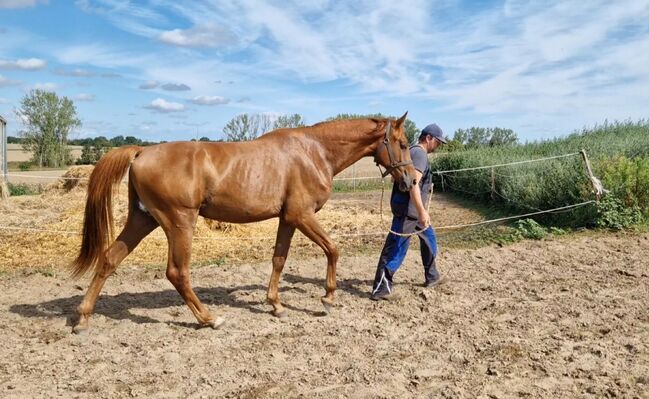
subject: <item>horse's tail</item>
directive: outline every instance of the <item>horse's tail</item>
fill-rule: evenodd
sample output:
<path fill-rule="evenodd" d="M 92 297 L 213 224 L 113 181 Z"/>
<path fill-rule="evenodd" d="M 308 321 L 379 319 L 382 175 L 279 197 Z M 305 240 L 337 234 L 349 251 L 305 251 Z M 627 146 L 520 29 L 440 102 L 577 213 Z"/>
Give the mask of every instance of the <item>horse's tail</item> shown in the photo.
<path fill-rule="evenodd" d="M 90 268 L 95 268 L 102 259 L 108 242 L 112 240 L 113 230 L 112 193 L 114 186 L 120 183 L 129 168 L 134 157 L 143 148 L 136 146 L 126 146 L 111 151 L 104 155 L 96 165 L 90 176 L 88 187 L 84 218 L 81 249 L 78 256 L 70 266 L 72 278 L 82 277 Z"/>

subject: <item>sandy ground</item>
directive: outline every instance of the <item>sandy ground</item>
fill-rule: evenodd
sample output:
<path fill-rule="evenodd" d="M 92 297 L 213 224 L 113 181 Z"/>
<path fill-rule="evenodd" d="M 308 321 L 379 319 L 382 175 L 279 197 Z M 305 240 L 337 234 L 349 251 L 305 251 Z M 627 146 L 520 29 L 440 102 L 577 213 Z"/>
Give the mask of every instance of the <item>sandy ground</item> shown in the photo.
<path fill-rule="evenodd" d="M 199 297 L 228 322 L 221 330 L 198 329 L 192 315 L 165 278 L 162 268 L 124 267 L 108 281 L 97 307 L 90 332 L 83 336 L 71 335 L 70 318 L 88 283 L 69 281 L 63 275 L 22 272 L 0 275 L 0 398 L 44 397 L 86 398 L 147 397 L 309 397 L 392 398 L 396 397 L 503 398 L 649 397 L 649 233 L 622 235 L 588 235 L 471 250 L 447 250 L 441 252 L 439 264 L 448 282 L 430 291 L 419 287 L 423 276 L 416 251 L 411 251 L 397 278 L 398 300 L 376 303 L 367 298 L 377 256 L 342 257 L 339 264 L 337 306 L 333 315 L 323 316 L 319 298 L 323 293 L 324 257 L 289 260 L 281 281 L 281 299 L 291 313 L 285 320 L 272 317 L 264 298 L 271 262 L 215 265 L 192 269 L 192 278 Z"/>

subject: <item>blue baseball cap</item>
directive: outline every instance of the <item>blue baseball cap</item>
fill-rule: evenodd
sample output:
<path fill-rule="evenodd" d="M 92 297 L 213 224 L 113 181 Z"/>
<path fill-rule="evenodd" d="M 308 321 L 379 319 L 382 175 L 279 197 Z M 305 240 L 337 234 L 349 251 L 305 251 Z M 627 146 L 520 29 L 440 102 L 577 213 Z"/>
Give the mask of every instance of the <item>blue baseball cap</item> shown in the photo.
<path fill-rule="evenodd" d="M 442 130 L 438 125 L 433 123 L 428 125 L 422 130 L 420 135 L 419 138 L 420 139 L 425 136 L 429 135 L 436 139 L 445 144 L 447 143 L 447 141 L 444 137 L 443 131 Z"/>

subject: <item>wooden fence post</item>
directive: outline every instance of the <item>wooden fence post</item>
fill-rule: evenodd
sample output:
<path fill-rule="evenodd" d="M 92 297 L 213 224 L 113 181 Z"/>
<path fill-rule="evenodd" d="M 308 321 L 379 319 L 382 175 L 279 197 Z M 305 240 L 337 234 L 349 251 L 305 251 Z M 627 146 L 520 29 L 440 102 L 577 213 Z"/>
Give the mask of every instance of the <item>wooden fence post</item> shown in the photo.
<path fill-rule="evenodd" d="M 595 194 L 598 201 L 599 201 L 601 197 L 606 191 L 603 187 L 602 183 L 598 178 L 594 176 L 590 162 L 584 148 L 580 152 L 584 161 L 586 167 L 587 173 L 593 187 L 593 191 Z"/>
<path fill-rule="evenodd" d="M 492 201 L 495 201 L 496 197 L 495 177 L 495 168 L 491 168 L 491 197 Z"/>

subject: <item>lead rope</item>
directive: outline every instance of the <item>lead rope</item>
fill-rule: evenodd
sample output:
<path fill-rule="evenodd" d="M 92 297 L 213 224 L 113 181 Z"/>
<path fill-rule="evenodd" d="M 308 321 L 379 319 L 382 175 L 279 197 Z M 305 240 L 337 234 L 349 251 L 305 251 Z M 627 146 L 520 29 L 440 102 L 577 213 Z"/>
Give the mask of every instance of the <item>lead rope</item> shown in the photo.
<path fill-rule="evenodd" d="M 417 230 L 411 233 L 401 233 L 393 231 L 390 226 L 386 228 L 390 233 L 400 237 L 411 237 L 419 234 L 423 232 L 428 226 L 421 230 Z M 385 181 L 382 177 L 381 182 L 382 182 L 381 187 L 380 212 L 381 225 L 385 226 L 383 214 L 383 204 L 385 188 Z M 433 185 L 431 182 L 431 186 L 427 202 L 426 210 L 430 215 L 430 207 L 433 190 Z M 380 174 L 382 174 L 381 167 L 377 164 L 378 169 Z"/>

